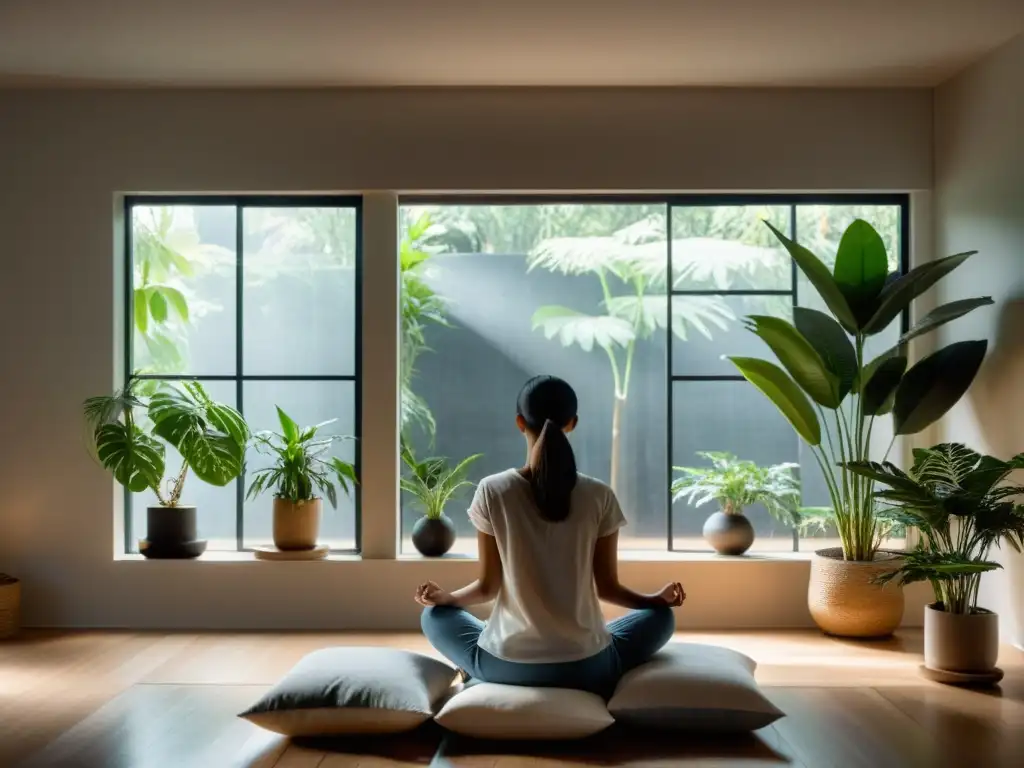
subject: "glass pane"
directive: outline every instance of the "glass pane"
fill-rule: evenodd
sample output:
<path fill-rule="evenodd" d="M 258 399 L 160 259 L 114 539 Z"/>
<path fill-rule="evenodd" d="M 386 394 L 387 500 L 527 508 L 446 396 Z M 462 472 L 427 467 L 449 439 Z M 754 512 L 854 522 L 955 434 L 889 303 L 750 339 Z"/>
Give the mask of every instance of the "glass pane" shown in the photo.
<path fill-rule="evenodd" d="M 229 206 L 137 205 L 131 210 L 134 299 L 132 366 L 135 372 L 163 374 L 222 375 L 235 373 L 236 296 L 235 209 Z"/>
<path fill-rule="evenodd" d="M 792 296 L 772 295 L 720 295 L 708 296 L 674 295 L 672 299 L 674 317 L 672 359 L 673 375 L 689 376 L 738 375 L 736 367 L 722 357 L 727 355 L 748 356 L 772 359 L 772 352 L 762 340 L 742 325 L 744 316 L 754 314 L 768 315 L 792 321 Z"/>
<path fill-rule="evenodd" d="M 208 550 L 237 550 L 236 525 L 237 495 L 237 480 L 224 487 L 211 486 L 190 475 L 186 477 L 181 505 L 197 506 L 197 525 L 199 538 L 208 540 Z M 147 525 L 147 507 L 158 505 L 156 496 L 151 490 L 140 493 L 132 494 L 130 502 L 134 537 L 133 550 L 138 551 L 138 539 L 145 538 Z M 234 382 L 216 381 L 201 382 L 208 395 L 217 402 L 236 407 L 236 391 Z M 183 464 L 179 453 L 167 445 L 165 480 L 176 476 Z"/>
<path fill-rule="evenodd" d="M 244 271 L 244 373 L 256 375 L 351 375 L 355 374 L 356 318 L 356 212 L 354 208 L 244 208 L 243 215 Z"/>
<path fill-rule="evenodd" d="M 666 364 L 664 328 L 656 325 L 664 315 L 666 254 L 664 205 L 566 205 L 480 206 L 403 207 L 403 285 L 410 300 L 403 302 L 403 434 L 419 456 L 440 455 L 456 461 L 476 452 L 485 454 L 472 468 L 470 480 L 524 464 L 525 444 L 514 423 L 516 397 L 524 381 L 542 372 L 563 377 L 576 388 L 580 402 L 580 424 L 570 437 L 581 471 L 611 483 L 613 455 L 618 456 L 614 484 L 630 524 L 623 532 L 623 546 L 664 549 L 666 533 Z M 459 529 L 455 552 L 473 553 L 476 534 L 465 514 L 469 493 L 451 504 L 447 512 Z M 405 499 L 402 517 L 403 551 L 412 551 L 408 539 L 419 512 Z M 602 348 L 595 338 L 609 341 L 611 356 Z M 643 301 L 637 301 L 634 286 L 641 286 Z"/>
<path fill-rule="evenodd" d="M 673 466 L 703 467 L 711 464 L 708 460 L 695 454 L 699 451 L 725 451 L 763 466 L 798 461 L 798 438 L 784 418 L 770 401 L 746 381 L 678 381 L 673 383 Z M 673 503 L 673 525 L 674 547 L 680 550 L 710 550 L 703 538 L 702 530 L 705 519 L 719 508 L 714 501 L 695 508 L 685 500 Z M 755 505 L 743 511 L 755 528 L 756 538 L 750 551 L 791 551 L 793 547 L 792 529 L 772 517 L 762 505 Z"/>
<path fill-rule="evenodd" d="M 672 258 L 675 290 L 791 290 L 792 270 L 789 257 L 764 222 L 768 221 L 785 234 L 790 230 L 790 206 L 720 206 L 676 207 L 672 209 L 673 247 Z"/>
<path fill-rule="evenodd" d="M 309 426 L 333 419 L 338 421 L 323 428 L 323 435 L 355 435 L 355 387 L 351 381 L 245 381 L 242 388 L 246 420 L 254 432 L 265 430 L 281 431 L 276 405 L 301 426 Z M 339 493 L 337 510 L 324 500 L 319 541 L 337 550 L 355 550 L 357 546 L 355 532 L 356 500 Z M 244 543 L 246 547 L 272 544 L 272 493 L 265 493 L 259 497 L 245 502 Z M 329 454 L 354 463 L 358 446 L 352 439 L 336 442 Z M 247 468 L 256 469 L 273 465 L 273 459 L 250 448 L 247 457 Z M 246 479 L 247 487 L 252 478 L 249 474 Z"/>

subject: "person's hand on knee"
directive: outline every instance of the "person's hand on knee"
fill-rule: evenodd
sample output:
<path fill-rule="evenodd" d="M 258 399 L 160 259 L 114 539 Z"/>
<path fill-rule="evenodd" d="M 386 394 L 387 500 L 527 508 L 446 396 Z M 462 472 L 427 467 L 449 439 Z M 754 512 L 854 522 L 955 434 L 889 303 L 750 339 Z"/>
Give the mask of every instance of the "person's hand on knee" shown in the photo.
<path fill-rule="evenodd" d="M 414 598 L 417 603 L 426 607 L 451 605 L 453 601 L 452 595 L 435 583 L 436 582 L 429 581 L 420 585 L 417 589 Z"/>

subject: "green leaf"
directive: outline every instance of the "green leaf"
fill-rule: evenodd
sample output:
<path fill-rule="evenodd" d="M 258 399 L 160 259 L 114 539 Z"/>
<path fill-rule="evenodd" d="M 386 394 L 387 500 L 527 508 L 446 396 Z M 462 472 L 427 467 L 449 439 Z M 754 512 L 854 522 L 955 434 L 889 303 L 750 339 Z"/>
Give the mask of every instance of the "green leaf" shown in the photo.
<path fill-rule="evenodd" d="M 987 349 L 987 341 L 964 341 L 949 345 L 914 365 L 903 378 L 896 392 L 893 412 L 895 435 L 915 434 L 941 418 L 967 391 L 979 370 Z"/>
<path fill-rule="evenodd" d="M 139 333 L 145 335 L 148 328 L 148 320 L 149 310 L 148 303 L 146 299 L 146 291 L 143 289 L 135 289 L 133 296 L 133 310 L 135 325 Z"/>
<path fill-rule="evenodd" d="M 899 340 L 900 345 L 905 344 L 912 339 L 929 332 L 951 321 L 963 316 L 979 307 L 994 304 L 990 296 L 954 301 L 935 308 L 919 321 L 906 333 Z"/>
<path fill-rule="evenodd" d="M 858 395 L 862 393 L 863 385 L 871 379 L 875 372 L 885 361 L 895 357 L 899 354 L 899 347 L 893 347 L 882 353 L 865 365 L 862 368 L 855 377 L 853 384 L 853 392 Z"/>
<path fill-rule="evenodd" d="M 746 318 L 747 327 L 764 341 L 772 350 L 793 379 L 814 401 L 827 408 L 836 409 L 840 405 L 838 376 L 829 371 L 824 361 L 814 348 L 792 324 L 780 318 L 761 315 L 751 315 Z"/>
<path fill-rule="evenodd" d="M 856 353 L 848 335 L 838 323 L 830 316 L 817 310 L 794 306 L 793 313 L 795 327 L 819 354 L 828 368 L 838 378 L 838 397 L 841 402 L 851 390 L 857 374 L 857 364 Z"/>
<path fill-rule="evenodd" d="M 815 446 L 821 443 L 821 430 L 818 418 L 806 396 L 793 380 L 789 378 L 781 368 L 767 361 L 744 357 L 729 357 L 728 359 L 740 370 L 741 374 L 771 400 L 787 419 L 796 431 L 809 445 Z"/>
<path fill-rule="evenodd" d="M 109 422 L 102 425 L 95 434 L 97 456 L 104 467 L 114 475 L 116 481 L 133 492 L 139 492 L 152 488 L 158 488 L 164 474 L 164 446 L 134 425 L 130 428 L 120 422 Z"/>
<path fill-rule="evenodd" d="M 183 321 L 188 322 L 189 318 L 189 311 L 187 302 L 183 294 L 178 289 L 168 286 L 161 286 L 158 290 L 166 301 L 175 311 Z"/>
<path fill-rule="evenodd" d="M 838 322 L 851 334 L 856 333 L 858 326 L 856 319 L 845 296 L 827 266 L 810 251 L 788 238 L 766 221 L 765 223 L 782 243 L 798 266 L 815 288 Z"/>
<path fill-rule="evenodd" d="M 834 270 L 835 281 L 851 306 L 861 305 L 874 299 L 884 287 L 888 271 L 888 261 L 884 243 L 876 230 L 870 224 L 858 218 L 845 230 L 839 245 Z"/>
<path fill-rule="evenodd" d="M 168 307 L 167 302 L 162 293 L 157 289 L 149 289 L 149 309 L 155 322 L 160 323 L 166 322 L 168 313 Z"/>
<path fill-rule="evenodd" d="M 558 337 L 563 346 L 579 345 L 584 351 L 590 352 L 595 344 L 603 348 L 610 350 L 617 346 L 625 347 L 636 338 L 632 325 L 621 318 L 608 315 L 598 316 L 587 315 L 562 306 L 548 306 L 537 309 L 532 318 L 532 326 L 534 330 L 541 329 L 548 339 Z"/>
<path fill-rule="evenodd" d="M 875 334 L 882 331 L 904 310 L 909 307 L 912 300 L 933 286 L 936 282 L 959 266 L 977 251 L 971 251 L 947 257 L 920 265 L 909 272 L 889 282 L 878 296 L 878 309 L 862 329 L 865 334 Z"/>
<path fill-rule="evenodd" d="M 298 440 L 300 433 L 297 423 L 288 416 L 279 406 L 275 406 L 277 411 L 278 416 L 284 438 L 289 442 L 293 442 Z"/>
<path fill-rule="evenodd" d="M 904 356 L 896 356 L 884 360 L 873 373 L 863 389 L 862 396 L 863 408 L 865 415 L 876 416 L 888 413 L 893 407 L 896 390 L 906 369 L 908 359 Z"/>

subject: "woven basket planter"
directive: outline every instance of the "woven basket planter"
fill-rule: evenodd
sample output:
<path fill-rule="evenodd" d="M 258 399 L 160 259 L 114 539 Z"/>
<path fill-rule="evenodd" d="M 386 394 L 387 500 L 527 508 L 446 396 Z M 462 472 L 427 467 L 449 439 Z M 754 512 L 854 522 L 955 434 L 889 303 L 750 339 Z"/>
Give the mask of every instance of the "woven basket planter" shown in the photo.
<path fill-rule="evenodd" d="M 8 638 L 14 636 L 20 628 L 20 601 L 21 585 L 18 580 L 0 572 L 0 639 Z"/>
<path fill-rule="evenodd" d="M 840 547 L 817 550 L 812 561 L 808 597 L 811 616 L 820 629 L 830 635 L 855 638 L 880 638 L 889 636 L 896 630 L 902 620 L 904 609 L 904 597 L 902 588 L 891 582 L 883 587 L 875 582 L 880 575 L 898 569 L 902 559 L 896 554 L 879 552 L 871 562 L 845 561 Z"/>

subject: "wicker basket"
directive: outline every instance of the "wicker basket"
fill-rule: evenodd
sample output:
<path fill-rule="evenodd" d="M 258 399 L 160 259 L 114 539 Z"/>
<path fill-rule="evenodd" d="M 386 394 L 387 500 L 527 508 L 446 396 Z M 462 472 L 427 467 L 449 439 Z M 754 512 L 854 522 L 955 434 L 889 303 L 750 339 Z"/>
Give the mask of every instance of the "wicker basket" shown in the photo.
<path fill-rule="evenodd" d="M 0 639 L 8 638 L 14 636 L 20 628 L 20 601 L 21 585 L 18 580 L 0 572 Z"/>
<path fill-rule="evenodd" d="M 904 597 L 902 589 L 893 581 L 882 587 L 875 582 L 878 576 L 896 569 L 901 565 L 901 558 L 893 553 L 878 552 L 873 562 L 844 561 L 841 548 L 830 548 L 816 551 L 812 561 L 809 588 L 809 609 L 815 623 L 827 634 L 843 637 L 860 638 L 877 638 L 890 636 L 900 624 L 904 610 Z"/>

